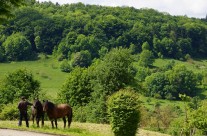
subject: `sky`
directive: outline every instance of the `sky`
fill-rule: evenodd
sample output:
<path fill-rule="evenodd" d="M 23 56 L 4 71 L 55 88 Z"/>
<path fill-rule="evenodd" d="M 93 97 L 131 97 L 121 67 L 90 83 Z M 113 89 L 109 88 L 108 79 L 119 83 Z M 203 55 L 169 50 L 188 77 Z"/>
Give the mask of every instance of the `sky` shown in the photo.
<path fill-rule="evenodd" d="M 68 4 L 81 2 L 85 4 L 89 4 L 107 6 L 126 6 L 133 7 L 138 9 L 143 8 L 152 8 L 157 10 L 160 12 L 166 12 L 170 14 L 171 15 L 179 15 L 183 16 L 185 15 L 189 17 L 202 18 L 206 18 L 207 12 L 207 0 L 35 0 L 41 2 L 46 1 L 50 1 L 54 3 L 58 2 L 60 4 Z"/>

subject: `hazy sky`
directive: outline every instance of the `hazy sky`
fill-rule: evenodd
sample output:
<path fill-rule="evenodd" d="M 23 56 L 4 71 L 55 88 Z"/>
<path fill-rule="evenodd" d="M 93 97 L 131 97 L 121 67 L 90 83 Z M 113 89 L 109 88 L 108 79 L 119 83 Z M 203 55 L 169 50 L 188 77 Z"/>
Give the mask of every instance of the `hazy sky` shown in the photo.
<path fill-rule="evenodd" d="M 81 2 L 85 4 L 105 5 L 108 6 L 132 6 L 138 9 L 141 8 L 152 8 L 157 10 L 161 12 L 166 12 L 172 15 L 187 15 L 188 17 L 205 18 L 207 14 L 207 0 L 36 0 L 41 2 L 44 1 L 50 1 L 54 3 L 58 2 L 60 4 L 64 4 L 69 3 L 67 4 Z"/>

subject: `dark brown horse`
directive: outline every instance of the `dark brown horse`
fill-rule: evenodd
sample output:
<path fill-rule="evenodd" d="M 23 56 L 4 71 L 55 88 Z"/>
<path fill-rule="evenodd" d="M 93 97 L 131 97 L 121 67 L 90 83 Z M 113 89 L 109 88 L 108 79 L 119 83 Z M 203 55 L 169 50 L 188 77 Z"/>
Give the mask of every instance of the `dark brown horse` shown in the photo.
<path fill-rule="evenodd" d="M 42 122 L 42 126 L 44 126 L 44 116 L 43 107 L 41 103 L 38 99 L 35 99 L 33 103 L 32 110 L 32 115 L 33 125 L 34 123 L 34 119 L 36 119 L 37 127 L 39 127 L 39 123 L 40 119 Z"/>
<path fill-rule="evenodd" d="M 66 116 L 68 119 L 68 128 L 69 128 L 72 121 L 72 108 L 67 104 L 62 104 L 56 105 L 51 102 L 47 100 L 45 102 L 44 100 L 43 107 L 43 111 L 46 112 L 50 120 L 51 120 L 52 128 L 54 128 L 53 120 L 54 122 L 55 120 L 56 129 L 57 127 L 57 119 L 59 118 L 63 118 L 64 124 L 64 129 L 66 126 Z"/>

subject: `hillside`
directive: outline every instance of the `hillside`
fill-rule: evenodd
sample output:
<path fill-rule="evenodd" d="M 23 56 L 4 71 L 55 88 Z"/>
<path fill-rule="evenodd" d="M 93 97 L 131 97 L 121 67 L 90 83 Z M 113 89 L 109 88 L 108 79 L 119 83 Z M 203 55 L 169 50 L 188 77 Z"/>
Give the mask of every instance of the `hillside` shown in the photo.
<path fill-rule="evenodd" d="M 66 79 L 67 75 L 67 73 L 61 72 L 60 68 L 59 67 L 60 64 L 54 59 L 50 57 L 51 58 L 43 59 L 45 58 L 35 61 L 26 61 L 18 62 L 4 63 L 0 63 L 0 80 L 1 80 L 9 73 L 19 69 L 26 69 L 30 71 L 34 76 L 34 78 L 41 82 L 40 83 L 40 84 L 42 92 L 46 93 L 48 97 L 49 98 L 56 99 L 57 95 L 57 93 L 60 89 L 62 85 Z"/>
<path fill-rule="evenodd" d="M 148 44 L 149 48 L 153 53 L 155 57 L 163 58 L 172 58 L 180 60 L 186 60 L 188 56 L 194 57 L 206 57 L 207 51 L 206 45 L 207 41 L 206 37 L 207 33 L 207 22 L 201 19 L 189 18 L 185 16 L 174 16 L 151 9 L 136 9 L 132 7 L 108 7 L 93 5 L 85 5 L 81 3 L 61 5 L 56 5 L 50 2 L 38 3 L 40 2 L 31 2 L 15 11 L 15 17 L 13 18 L 6 24 L 1 25 L 0 30 L 1 37 L 0 38 L 0 62 L 8 61 L 27 60 L 35 59 L 37 53 L 53 54 L 60 60 L 66 59 L 73 62 L 78 55 L 84 56 L 86 62 L 81 65 L 85 66 L 89 66 L 93 59 L 102 57 L 113 48 L 118 47 L 130 48 L 135 55 L 142 51 L 142 45 Z M 16 41 L 13 43 L 10 41 Z"/>
<path fill-rule="evenodd" d="M 10 62 L 12 63 L 0 63 L 0 80 L 2 80 L 9 73 L 14 71 L 18 69 L 24 69 L 24 68 L 30 71 L 31 71 L 34 76 L 34 78 L 40 81 L 41 85 L 41 90 L 46 93 L 49 98 L 56 99 L 57 95 L 61 87 L 67 78 L 68 74 L 69 73 L 61 72 L 60 67 L 60 63 L 56 59 L 51 56 L 49 56 L 46 58 L 42 56 L 41 56 L 40 60 L 34 61 Z M 188 62 L 178 61 L 179 60 L 165 59 L 156 59 L 153 65 L 156 67 L 160 67 L 160 68 L 172 61 L 175 61 L 176 64 L 183 64 L 189 69 L 195 72 L 199 72 L 206 71 L 207 67 L 207 60 L 192 60 Z M 207 91 L 202 92 L 203 96 L 201 97 L 203 98 L 207 95 Z M 145 97 L 141 97 L 142 100 L 146 102 L 147 100 Z M 170 102 L 165 102 L 165 100 L 161 103 L 165 103 L 167 104 Z M 205 80 L 204 78 L 205 82 L 207 82 L 206 78 Z M 150 106 L 146 104 L 147 107 Z"/>
<path fill-rule="evenodd" d="M 17 99 L 24 95 L 29 98 L 38 97 L 41 99 L 48 99 L 56 103 L 64 102 L 70 104 L 74 113 L 73 120 L 79 122 L 108 123 L 114 119 L 110 113 L 117 113 L 109 109 L 109 98 L 118 97 L 117 103 L 112 108 L 119 109 L 121 114 L 116 118 L 118 123 L 124 121 L 123 126 L 130 122 L 124 119 L 128 116 L 132 125 L 138 125 L 131 122 L 135 121 L 140 122 L 140 127 L 143 128 L 175 135 L 182 133 L 186 133 L 196 132 L 196 134 L 205 134 L 206 114 L 200 114 L 205 111 L 207 91 L 206 92 L 207 84 L 207 24 L 206 19 L 189 18 L 185 16 L 172 16 L 167 13 L 163 13 L 153 9 L 136 9 L 132 7 L 111 7 L 92 5 L 85 5 L 82 3 L 59 5 L 58 3 L 46 2 L 41 3 L 37 1 L 33 0 L 13 11 L 15 16 L 0 26 L 0 81 L 0 101 L 2 108 L 0 111 L 0 119 L 7 120 L 13 120 L 18 118 L 16 103 Z M 125 113 L 136 113 L 133 119 Z M 23 70 L 15 71 L 19 69 L 27 69 Z M 117 97 L 116 93 L 121 93 Z M 122 110 L 120 105 L 124 105 Z M 10 76 L 6 76 L 9 72 Z"/>

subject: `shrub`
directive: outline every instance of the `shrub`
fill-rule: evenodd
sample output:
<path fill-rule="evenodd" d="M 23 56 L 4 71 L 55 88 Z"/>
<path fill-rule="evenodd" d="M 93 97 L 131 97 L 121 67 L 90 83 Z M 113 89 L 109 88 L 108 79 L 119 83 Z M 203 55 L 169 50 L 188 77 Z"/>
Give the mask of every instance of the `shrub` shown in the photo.
<path fill-rule="evenodd" d="M 0 119 L 3 120 L 11 120 L 18 119 L 19 115 L 17 105 L 16 103 L 13 104 L 9 103 L 11 104 L 6 104 L 2 106 L 2 111 L 0 113 Z"/>
<path fill-rule="evenodd" d="M 34 79 L 34 77 L 31 72 L 30 72 L 25 69 L 19 69 L 15 71 L 8 74 L 0 85 L 0 103 L 2 104 L 6 104 L 10 103 L 19 98 L 22 96 L 24 96 L 27 98 L 34 97 L 34 98 L 39 96 L 40 89 L 40 85 L 39 81 Z"/>
<path fill-rule="evenodd" d="M 109 98 L 107 103 L 108 109 L 109 118 L 112 129 L 113 133 L 114 131 L 115 136 L 135 136 L 137 131 L 140 120 L 140 115 L 139 106 L 138 95 L 134 92 L 130 90 L 125 89 L 117 92 L 111 96 Z"/>
<path fill-rule="evenodd" d="M 68 60 L 65 59 L 61 62 L 60 67 L 61 71 L 63 72 L 67 72 L 67 73 L 71 72 L 72 68 L 68 61 Z"/>

